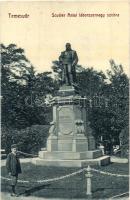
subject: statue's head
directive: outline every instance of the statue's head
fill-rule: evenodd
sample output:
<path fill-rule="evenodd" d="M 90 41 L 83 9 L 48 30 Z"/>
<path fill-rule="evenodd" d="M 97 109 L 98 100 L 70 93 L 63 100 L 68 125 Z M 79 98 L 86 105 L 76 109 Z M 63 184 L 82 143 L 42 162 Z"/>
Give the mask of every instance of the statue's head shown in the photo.
<path fill-rule="evenodd" d="M 66 50 L 71 50 L 71 44 L 70 43 L 66 43 Z"/>

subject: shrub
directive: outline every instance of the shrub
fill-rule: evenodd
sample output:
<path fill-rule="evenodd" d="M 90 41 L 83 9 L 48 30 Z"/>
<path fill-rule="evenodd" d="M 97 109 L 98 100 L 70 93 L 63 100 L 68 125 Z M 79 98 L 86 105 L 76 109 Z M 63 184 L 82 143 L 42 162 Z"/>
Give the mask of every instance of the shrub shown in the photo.
<path fill-rule="evenodd" d="M 15 130 L 17 129 L 2 128 L 1 144 L 2 148 L 4 148 L 7 154 L 8 152 L 9 154 L 10 150 L 11 144 L 15 143 L 19 145 L 18 146 L 19 150 L 28 153 L 35 153 L 35 154 L 39 151 L 41 147 L 45 147 L 46 146 L 46 142 L 48 135 L 49 125 L 34 125 L 30 127 L 25 128 L 27 129 Z"/>

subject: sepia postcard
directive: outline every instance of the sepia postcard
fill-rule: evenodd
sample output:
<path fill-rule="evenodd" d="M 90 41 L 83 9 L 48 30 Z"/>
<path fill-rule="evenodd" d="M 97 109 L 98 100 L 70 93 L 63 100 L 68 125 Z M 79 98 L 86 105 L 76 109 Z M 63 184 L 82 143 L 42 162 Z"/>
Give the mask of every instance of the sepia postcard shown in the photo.
<path fill-rule="evenodd" d="M 106 1 L 87 1 L 66 0 L 46 1 L 0 1 L 0 41 L 1 54 L 0 58 L 1 70 L 1 184 L 1 200 L 25 199 L 34 200 L 47 199 L 57 200 L 72 199 L 129 199 L 129 94 L 130 60 L 130 2 L 126 0 Z"/>

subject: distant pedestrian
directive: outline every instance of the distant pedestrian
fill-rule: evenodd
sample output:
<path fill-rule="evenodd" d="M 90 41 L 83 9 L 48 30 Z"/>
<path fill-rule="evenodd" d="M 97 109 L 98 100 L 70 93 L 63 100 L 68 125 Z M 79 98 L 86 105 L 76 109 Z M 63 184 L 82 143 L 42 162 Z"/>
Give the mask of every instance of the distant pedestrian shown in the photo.
<path fill-rule="evenodd" d="M 15 144 L 14 143 L 11 147 L 11 153 L 8 154 L 6 162 L 6 167 L 9 175 L 11 179 L 11 187 L 12 191 L 11 192 L 11 196 L 16 196 L 17 198 L 18 194 L 16 194 L 15 189 L 17 182 L 18 178 L 18 174 L 21 173 L 21 167 L 20 162 L 17 151 L 18 149 L 17 150 L 17 145 Z"/>

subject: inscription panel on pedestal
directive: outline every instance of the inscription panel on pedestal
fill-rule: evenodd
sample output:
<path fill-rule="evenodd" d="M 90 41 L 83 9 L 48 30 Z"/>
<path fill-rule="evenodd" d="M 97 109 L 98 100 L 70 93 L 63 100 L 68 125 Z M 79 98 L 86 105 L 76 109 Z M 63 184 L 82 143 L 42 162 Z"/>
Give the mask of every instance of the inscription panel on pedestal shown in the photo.
<path fill-rule="evenodd" d="M 62 107 L 58 109 L 58 123 L 59 121 L 58 128 L 59 130 L 57 131 L 61 134 L 66 135 L 71 135 L 73 132 L 74 123 L 73 125 L 74 122 L 73 109 L 69 107 Z"/>

